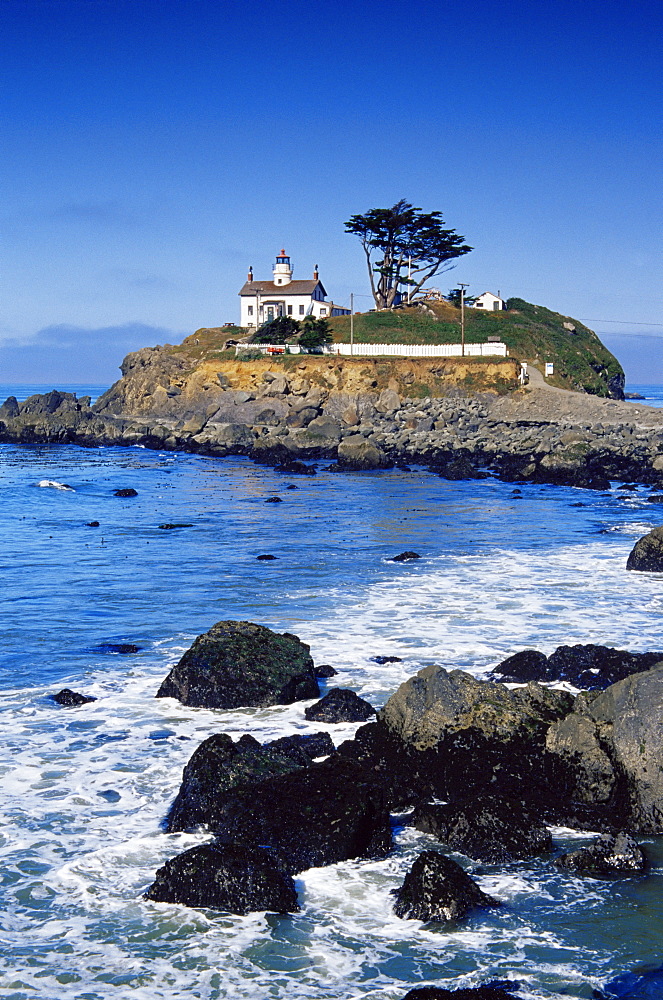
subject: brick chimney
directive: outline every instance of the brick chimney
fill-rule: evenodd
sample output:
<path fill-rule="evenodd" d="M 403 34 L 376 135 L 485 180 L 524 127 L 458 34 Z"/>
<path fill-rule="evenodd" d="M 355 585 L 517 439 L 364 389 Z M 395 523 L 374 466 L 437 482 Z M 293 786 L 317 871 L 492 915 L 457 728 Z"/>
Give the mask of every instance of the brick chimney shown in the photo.
<path fill-rule="evenodd" d="M 319 281 L 319 273 L 318 266 L 316 263 L 313 274 L 313 279 L 317 281 L 318 279 Z"/>
<path fill-rule="evenodd" d="M 247 281 L 250 283 L 254 282 L 253 281 L 253 270 L 252 266 L 248 269 Z"/>

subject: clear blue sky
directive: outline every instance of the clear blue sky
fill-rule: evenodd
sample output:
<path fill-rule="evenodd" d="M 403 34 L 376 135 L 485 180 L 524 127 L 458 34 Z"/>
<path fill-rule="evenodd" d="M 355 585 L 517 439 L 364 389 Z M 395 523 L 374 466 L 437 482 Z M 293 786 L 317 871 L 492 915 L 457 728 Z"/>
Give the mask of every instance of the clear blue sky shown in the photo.
<path fill-rule="evenodd" d="M 583 319 L 617 349 L 631 381 L 662 381 L 663 311 L 661 307 L 661 0 L 525 0 L 442 2 L 283 0 L 2 0 L 2 285 L 0 312 L 0 381 L 112 381 L 125 351 L 152 343 L 175 342 L 199 327 L 238 320 L 238 292 L 250 263 L 265 278 L 281 245 L 291 254 L 296 277 L 308 277 L 316 262 L 328 292 L 340 303 L 369 292 L 362 249 L 343 229 L 349 216 L 405 198 L 425 210 L 441 210 L 447 223 L 477 249 L 437 282 L 445 291 L 460 280 L 470 283 L 470 292 L 502 291 Z"/>

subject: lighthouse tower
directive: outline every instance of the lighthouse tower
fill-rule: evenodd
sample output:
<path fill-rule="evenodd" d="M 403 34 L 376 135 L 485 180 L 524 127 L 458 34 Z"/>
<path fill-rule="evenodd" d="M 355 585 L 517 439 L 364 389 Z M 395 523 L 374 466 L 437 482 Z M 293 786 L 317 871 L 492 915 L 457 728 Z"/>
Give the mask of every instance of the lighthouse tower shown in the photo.
<path fill-rule="evenodd" d="M 292 279 L 292 268 L 290 262 L 290 257 L 286 254 L 284 249 L 281 249 L 280 255 L 277 256 L 275 265 L 273 269 L 274 284 L 284 286 L 289 284 Z"/>

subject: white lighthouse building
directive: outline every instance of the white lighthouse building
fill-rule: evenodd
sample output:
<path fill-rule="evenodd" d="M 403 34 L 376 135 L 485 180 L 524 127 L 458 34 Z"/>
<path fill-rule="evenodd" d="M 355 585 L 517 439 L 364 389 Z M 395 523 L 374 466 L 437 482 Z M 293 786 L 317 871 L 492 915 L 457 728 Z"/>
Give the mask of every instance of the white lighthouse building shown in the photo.
<path fill-rule="evenodd" d="M 312 279 L 300 280 L 293 280 L 293 271 L 289 257 L 283 248 L 275 261 L 272 281 L 254 280 L 253 269 L 249 269 L 247 280 L 240 291 L 240 327 L 258 327 L 280 316 L 288 316 L 297 320 L 302 320 L 311 315 L 317 319 L 340 315 L 348 315 L 350 310 L 326 300 L 327 293 L 319 277 L 317 265 L 314 270 Z"/>

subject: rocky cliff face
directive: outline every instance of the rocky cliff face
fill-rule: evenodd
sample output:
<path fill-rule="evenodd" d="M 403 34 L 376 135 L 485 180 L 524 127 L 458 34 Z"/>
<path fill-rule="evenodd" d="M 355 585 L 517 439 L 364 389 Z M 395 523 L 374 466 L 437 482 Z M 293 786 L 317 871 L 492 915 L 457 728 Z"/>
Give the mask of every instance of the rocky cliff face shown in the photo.
<path fill-rule="evenodd" d="M 188 349 L 146 348 L 125 358 L 121 379 L 91 407 L 88 400 L 57 391 L 19 403 L 11 397 L 0 408 L 0 441 L 72 443 L 85 445 L 118 444 L 193 451 L 220 456 L 239 453 L 269 464 L 330 458 L 346 469 L 381 468 L 395 462 L 421 463 L 454 480 L 483 474 L 489 469 L 507 480 L 548 482 L 604 488 L 610 478 L 655 483 L 663 480 L 663 411 L 542 385 L 516 389 L 517 364 L 507 359 L 430 359 L 336 358 L 328 356 L 293 356 L 244 362 L 232 358 L 194 357 Z"/>
<path fill-rule="evenodd" d="M 333 416 L 340 416 L 352 404 L 373 404 L 386 388 L 402 398 L 425 398 L 443 395 L 451 389 L 502 392 L 516 389 L 520 365 L 509 359 L 432 358 L 428 359 L 336 358 L 332 356 L 296 355 L 247 361 L 199 359 L 187 352 L 175 353 L 169 347 L 143 348 L 127 356 L 121 365 L 122 377 L 99 400 L 93 409 L 101 415 L 128 415 L 184 419 L 206 413 L 213 404 L 218 417 L 234 417 L 234 422 L 259 423 L 256 417 L 270 407 L 280 417 L 291 416 L 309 407 L 319 412 L 322 405 Z"/>

